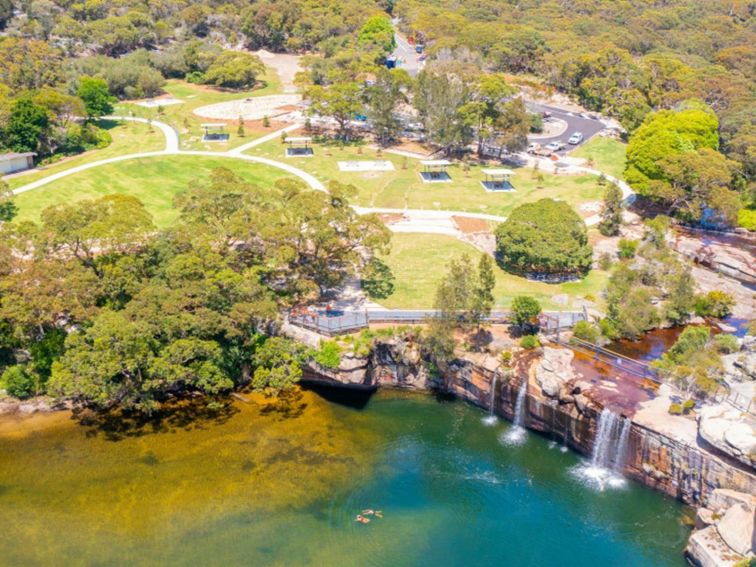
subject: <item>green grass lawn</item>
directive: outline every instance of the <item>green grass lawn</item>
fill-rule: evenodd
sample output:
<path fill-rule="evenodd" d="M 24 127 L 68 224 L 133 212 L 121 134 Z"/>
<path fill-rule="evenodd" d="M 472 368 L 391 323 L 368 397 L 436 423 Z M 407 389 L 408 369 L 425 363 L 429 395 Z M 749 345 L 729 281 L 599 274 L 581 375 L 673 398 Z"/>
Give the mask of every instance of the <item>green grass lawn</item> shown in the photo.
<path fill-rule="evenodd" d="M 473 165 L 466 173 L 459 164 L 449 168 L 452 183 L 423 183 L 419 176 L 422 167 L 418 160 L 384 152 L 379 159 L 375 149 L 363 148 L 360 154 L 358 147 L 315 146 L 315 158 L 284 158 L 284 149 L 280 140 L 273 140 L 249 150 L 250 154 L 285 161 L 314 175 L 323 182 L 334 180 L 355 185 L 359 191 L 354 203 L 364 206 L 395 208 L 440 209 L 492 214 L 506 216 L 518 205 L 547 197 L 566 201 L 577 209 L 581 203 L 601 200 L 604 190 L 598 185 L 596 176 L 557 176 L 547 172 L 534 172 L 532 168 L 517 168 L 512 179 L 515 192 L 489 193 L 480 184 L 484 177 L 481 171 L 482 167 Z M 372 160 L 377 159 L 393 161 L 395 171 L 383 172 L 340 172 L 337 162 L 345 160 Z M 537 178 L 538 174 L 542 175 L 542 181 Z"/>
<path fill-rule="evenodd" d="M 231 169 L 248 181 L 259 183 L 261 187 L 265 187 L 288 174 L 278 169 L 230 158 L 173 155 L 138 159 L 109 164 L 74 174 L 34 190 L 16 196 L 16 203 L 19 208 L 18 220 L 38 221 L 41 211 L 48 206 L 117 193 L 133 195 L 139 198 L 153 215 L 156 223 L 160 227 L 169 226 L 179 216 L 172 206 L 174 195 L 187 188 L 191 180 L 208 178 L 212 170 L 221 166 Z"/>
<path fill-rule="evenodd" d="M 231 135 L 227 143 L 203 143 L 201 124 L 214 121 L 195 116 L 192 111 L 202 106 L 244 98 L 276 94 L 281 93 L 280 80 L 275 70 L 268 67 L 266 73 L 260 80 L 260 85 L 254 89 L 242 91 L 221 90 L 205 85 L 197 85 L 176 79 L 168 80 L 164 88 L 165 92 L 185 102 L 163 107 L 162 114 L 158 114 L 158 108 L 148 108 L 128 103 L 117 104 L 116 112 L 123 114 L 132 113 L 136 116 L 155 119 L 171 125 L 181 134 L 181 149 L 193 150 L 226 151 L 265 134 L 267 130 L 255 130 L 248 126 L 244 137 L 238 136 L 236 124 L 229 124 L 225 130 Z"/>
<path fill-rule="evenodd" d="M 111 144 L 105 148 L 89 151 L 46 166 L 41 169 L 18 175 L 6 179 L 10 187 L 14 189 L 61 171 L 80 165 L 108 158 L 132 153 L 158 151 L 165 148 L 165 139 L 161 131 L 153 127 L 151 132 L 149 125 L 135 122 L 127 122 L 101 121 L 100 125 L 108 130 L 113 140 Z"/>
<path fill-rule="evenodd" d="M 623 178 L 626 161 L 626 144 L 614 139 L 606 137 L 595 136 L 571 154 L 573 156 L 592 160 L 594 168 L 611 175 L 619 179 Z"/>
<path fill-rule="evenodd" d="M 448 236 L 415 234 L 393 234 L 391 253 L 382 258 L 390 267 L 395 277 L 395 292 L 388 298 L 377 301 L 388 308 L 432 308 L 438 283 L 444 274 L 449 261 L 467 252 L 476 263 L 481 253 L 470 245 Z M 508 307 L 515 296 L 530 295 L 539 300 L 545 310 L 569 310 L 571 305 L 559 305 L 551 298 L 559 294 L 567 294 L 573 299 L 588 296 L 598 299 L 606 284 L 608 276 L 606 272 L 595 270 L 581 281 L 559 284 L 549 284 L 531 281 L 505 272 L 496 267 L 496 285 L 494 293 L 498 307 Z"/>

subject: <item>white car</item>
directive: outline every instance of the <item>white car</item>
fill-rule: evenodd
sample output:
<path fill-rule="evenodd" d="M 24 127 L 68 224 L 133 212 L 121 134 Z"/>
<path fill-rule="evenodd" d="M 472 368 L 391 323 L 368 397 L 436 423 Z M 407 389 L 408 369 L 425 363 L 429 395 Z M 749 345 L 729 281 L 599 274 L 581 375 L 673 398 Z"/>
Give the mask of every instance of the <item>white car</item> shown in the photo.
<path fill-rule="evenodd" d="M 574 132 L 571 136 L 568 141 L 568 143 L 572 145 L 576 145 L 581 143 L 583 139 L 583 136 L 581 132 Z"/>
<path fill-rule="evenodd" d="M 550 151 L 552 152 L 556 152 L 563 149 L 566 145 L 564 143 L 557 141 L 555 141 L 550 143 L 545 146 L 545 149 Z"/>
<path fill-rule="evenodd" d="M 526 151 L 529 153 L 534 153 L 538 151 L 541 147 L 539 143 L 533 142 L 531 142 L 528 146 Z"/>

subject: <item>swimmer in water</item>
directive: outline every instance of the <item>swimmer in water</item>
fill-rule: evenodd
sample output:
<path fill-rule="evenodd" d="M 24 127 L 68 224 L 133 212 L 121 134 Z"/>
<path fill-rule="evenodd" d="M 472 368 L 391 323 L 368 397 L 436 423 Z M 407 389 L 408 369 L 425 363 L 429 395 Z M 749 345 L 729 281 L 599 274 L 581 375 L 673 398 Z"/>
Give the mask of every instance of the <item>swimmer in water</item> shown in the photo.
<path fill-rule="evenodd" d="M 374 515 L 375 512 L 371 509 L 366 509 L 361 512 L 361 514 L 365 516 Z"/>
<path fill-rule="evenodd" d="M 355 521 L 364 524 L 366 524 L 370 522 L 370 519 L 365 517 L 361 514 L 356 516 Z"/>

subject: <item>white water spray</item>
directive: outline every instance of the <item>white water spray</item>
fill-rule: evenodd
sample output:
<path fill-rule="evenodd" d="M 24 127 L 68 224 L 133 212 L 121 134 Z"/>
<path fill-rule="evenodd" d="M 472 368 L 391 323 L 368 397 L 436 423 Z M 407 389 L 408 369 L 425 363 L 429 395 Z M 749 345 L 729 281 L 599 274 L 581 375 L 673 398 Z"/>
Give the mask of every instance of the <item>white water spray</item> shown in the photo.
<path fill-rule="evenodd" d="M 631 421 L 605 408 L 599 416 L 596 435 L 594 441 L 590 463 L 581 465 L 575 469 L 575 473 L 590 484 L 602 490 L 607 487 L 613 488 L 623 486 L 625 481 L 622 475 L 624 468 L 631 425 Z"/>
<path fill-rule="evenodd" d="M 489 415 L 483 418 L 482 421 L 484 425 L 491 426 L 495 425 L 499 421 L 494 413 L 495 408 L 496 392 L 497 375 L 495 373 L 491 384 L 491 388 L 489 406 Z"/>
<path fill-rule="evenodd" d="M 524 412 L 527 395 L 527 388 L 528 384 L 527 379 L 524 379 L 519 389 L 515 405 L 514 418 L 513 427 L 508 430 L 501 438 L 502 442 L 507 445 L 518 445 L 523 443 L 526 438 L 526 430 L 524 426 L 525 418 Z"/>

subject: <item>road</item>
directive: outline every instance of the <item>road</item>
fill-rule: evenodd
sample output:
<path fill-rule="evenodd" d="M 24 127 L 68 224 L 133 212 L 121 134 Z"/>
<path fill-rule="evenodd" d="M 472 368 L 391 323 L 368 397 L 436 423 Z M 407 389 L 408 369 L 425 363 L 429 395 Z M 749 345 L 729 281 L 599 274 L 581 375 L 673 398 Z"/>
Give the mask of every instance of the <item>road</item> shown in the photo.
<path fill-rule="evenodd" d="M 538 113 L 547 112 L 551 113 L 552 117 L 565 121 L 567 124 L 567 129 L 560 135 L 544 138 L 540 137 L 533 140 L 544 146 L 551 142 L 558 141 L 568 145 L 566 148 L 558 153 L 562 155 L 578 147 L 602 130 L 606 127 L 600 120 L 581 116 L 577 113 L 571 112 L 555 107 L 532 102 L 526 102 L 526 106 L 528 110 Z M 581 132 L 583 135 L 583 140 L 580 144 L 572 146 L 568 144 L 568 139 L 575 132 Z"/>
<path fill-rule="evenodd" d="M 414 78 L 425 64 L 418 60 L 419 55 L 415 51 L 415 47 L 408 42 L 403 36 L 395 32 L 394 36 L 396 44 L 396 48 L 392 54 L 400 61 L 397 66 L 407 71 Z"/>

